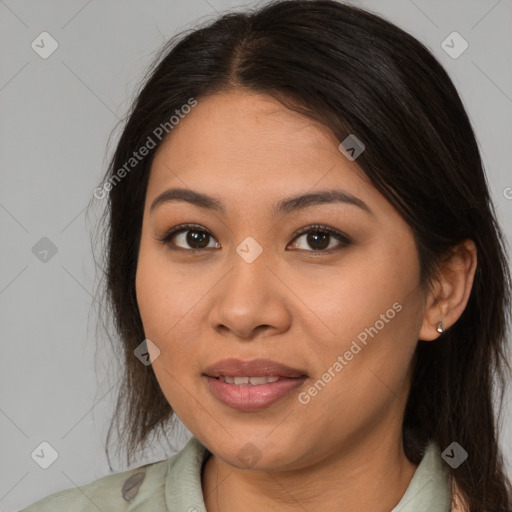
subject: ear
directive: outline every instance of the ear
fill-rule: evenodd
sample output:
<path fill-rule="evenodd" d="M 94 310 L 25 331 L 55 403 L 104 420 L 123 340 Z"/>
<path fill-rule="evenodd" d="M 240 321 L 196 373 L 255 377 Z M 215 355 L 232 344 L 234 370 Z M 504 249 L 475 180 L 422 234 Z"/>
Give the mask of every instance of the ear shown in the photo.
<path fill-rule="evenodd" d="M 477 250 L 473 241 L 468 239 L 451 249 L 447 256 L 441 263 L 438 277 L 426 297 L 423 320 L 419 334 L 419 340 L 429 341 L 436 340 L 441 334 L 436 330 L 441 321 L 444 331 L 456 322 L 463 312 L 468 302 L 472 287 L 477 264 Z"/>

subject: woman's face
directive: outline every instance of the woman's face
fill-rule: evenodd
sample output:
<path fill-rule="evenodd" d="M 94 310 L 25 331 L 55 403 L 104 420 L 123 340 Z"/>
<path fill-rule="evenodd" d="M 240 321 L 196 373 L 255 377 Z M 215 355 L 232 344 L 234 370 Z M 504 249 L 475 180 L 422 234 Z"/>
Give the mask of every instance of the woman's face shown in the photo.
<path fill-rule="evenodd" d="M 148 184 L 136 280 L 137 297 L 146 336 L 160 352 L 151 349 L 154 372 L 170 405 L 192 433 L 216 455 L 230 465 L 257 469 L 306 467 L 344 449 L 348 454 L 356 445 L 366 445 L 371 452 L 387 436 L 400 436 L 403 412 L 409 388 L 411 361 L 423 322 L 425 293 L 420 289 L 418 256 L 411 229 L 382 195 L 367 180 L 357 166 L 338 149 L 339 141 L 322 125 L 289 110 L 269 96 L 232 91 L 202 99 L 174 128 L 155 156 Z M 282 378 L 274 384 L 229 384 L 213 377 L 207 368 L 226 358 L 241 360 L 268 359 L 295 369 L 302 378 Z M 153 202 L 165 192 L 176 188 L 211 196 L 219 207 L 163 197 L 152 209 Z M 283 373 L 264 365 L 252 370 L 219 368 L 220 375 L 255 377 Z M 288 199 L 332 191 L 341 192 L 352 200 L 322 201 Z M 164 241 L 160 240 L 173 228 L 184 223 L 194 225 Z M 340 233 L 340 239 L 321 230 L 323 226 Z M 305 233 L 297 234 L 299 229 L 317 225 Z"/>

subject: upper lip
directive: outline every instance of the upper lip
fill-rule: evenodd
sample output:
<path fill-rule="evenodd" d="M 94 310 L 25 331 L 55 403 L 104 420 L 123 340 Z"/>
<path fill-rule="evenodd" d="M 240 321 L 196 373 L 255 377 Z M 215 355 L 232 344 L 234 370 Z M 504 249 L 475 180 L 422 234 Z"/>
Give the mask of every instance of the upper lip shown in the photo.
<path fill-rule="evenodd" d="M 228 376 L 232 377 L 241 376 L 276 376 L 294 378 L 306 376 L 305 372 L 299 369 L 293 368 L 269 359 L 254 359 L 247 361 L 236 359 L 224 359 L 213 364 L 204 369 L 203 374 L 212 377 Z"/>

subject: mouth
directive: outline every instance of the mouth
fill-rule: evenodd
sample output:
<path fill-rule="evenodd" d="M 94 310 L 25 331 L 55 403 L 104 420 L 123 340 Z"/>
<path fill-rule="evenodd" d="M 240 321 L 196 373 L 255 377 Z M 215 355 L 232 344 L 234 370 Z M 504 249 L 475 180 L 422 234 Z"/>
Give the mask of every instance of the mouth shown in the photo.
<path fill-rule="evenodd" d="M 276 375 L 277 376 L 226 376 L 212 377 L 229 384 L 242 385 L 251 385 L 253 386 L 266 384 L 271 383 L 284 379 L 286 377 L 281 377 Z"/>
<path fill-rule="evenodd" d="M 210 377 L 221 378 L 219 377 L 239 378 L 246 377 L 255 379 L 265 377 L 276 378 L 298 378 L 306 375 L 304 371 L 269 359 L 255 359 L 247 361 L 236 359 L 223 359 L 204 369 L 203 374 Z"/>
<path fill-rule="evenodd" d="M 203 375 L 207 382 L 209 390 L 217 400 L 228 407 L 247 412 L 268 407 L 284 397 L 290 397 L 291 393 L 303 384 L 309 378 L 303 371 L 269 360 L 253 360 L 244 362 L 240 360 L 230 359 L 220 361 L 204 370 Z"/>

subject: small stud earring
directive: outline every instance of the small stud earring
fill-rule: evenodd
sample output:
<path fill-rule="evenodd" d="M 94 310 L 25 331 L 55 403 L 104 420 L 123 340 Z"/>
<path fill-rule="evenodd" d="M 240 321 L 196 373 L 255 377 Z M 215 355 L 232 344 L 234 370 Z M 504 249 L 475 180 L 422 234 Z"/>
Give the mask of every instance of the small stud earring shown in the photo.
<path fill-rule="evenodd" d="M 439 322 L 437 329 L 437 330 L 439 333 L 443 333 L 444 331 L 443 327 L 442 326 L 442 322 Z"/>

